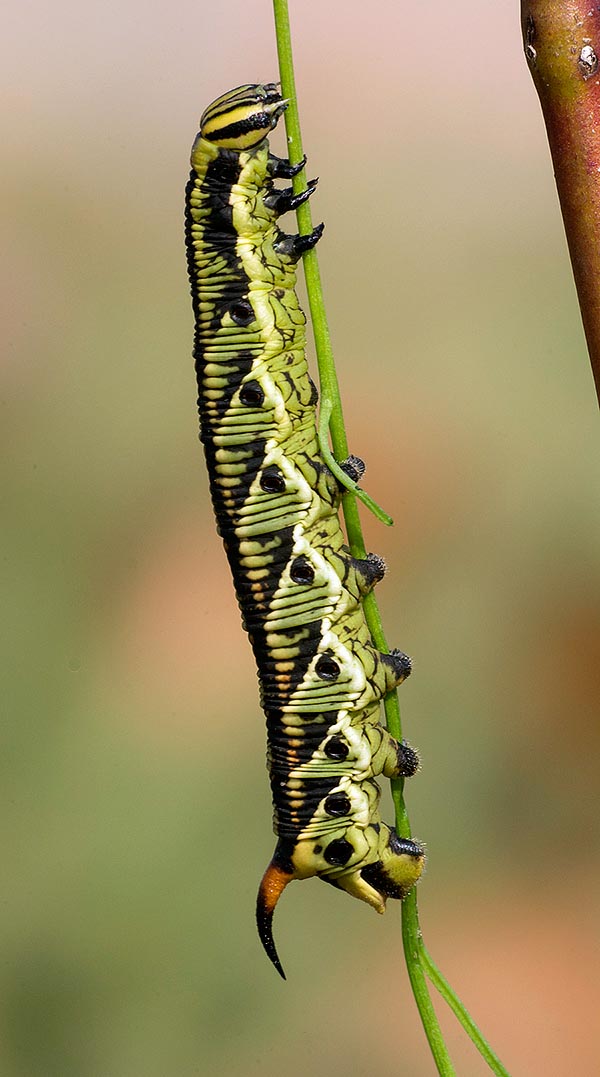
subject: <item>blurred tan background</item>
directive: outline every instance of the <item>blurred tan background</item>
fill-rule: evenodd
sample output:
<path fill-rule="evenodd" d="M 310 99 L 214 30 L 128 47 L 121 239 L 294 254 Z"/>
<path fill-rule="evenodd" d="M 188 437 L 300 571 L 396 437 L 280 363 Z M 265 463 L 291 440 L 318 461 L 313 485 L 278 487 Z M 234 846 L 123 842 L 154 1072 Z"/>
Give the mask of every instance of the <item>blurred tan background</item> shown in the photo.
<path fill-rule="evenodd" d="M 277 912 L 276 935 L 289 983 L 281 983 L 259 948 L 252 919 L 256 887 L 274 845 L 255 674 L 210 511 L 196 419 L 191 316 L 182 237 L 183 190 L 199 113 L 216 95 L 239 83 L 278 77 L 270 3 L 31 2 L 13 6 L 4 36 L 4 315 L 1 402 L 6 523 L 2 527 L 7 675 L 3 692 L 0 1070 L 7 1077 L 164 1077 L 329 1074 L 425 1077 L 434 1071 L 405 978 L 397 905 L 383 918 L 317 882 L 290 888 Z M 522 56 L 517 4 L 383 3 L 291 4 L 308 174 L 321 176 L 313 214 L 327 223 L 320 258 L 352 449 L 368 460 L 367 489 L 396 517 L 393 531 L 365 518 L 368 546 L 386 556 L 390 572 L 379 593 L 389 640 L 414 656 L 414 674 L 401 693 L 406 737 L 422 752 L 423 768 L 407 793 L 415 833 L 428 843 L 429 869 L 419 889 L 422 921 L 429 948 L 513 1074 L 534 1077 L 597 1073 L 600 612 L 598 416 L 539 108 Z M 461 1077 L 488 1072 L 442 1006 L 450 1049 Z"/>

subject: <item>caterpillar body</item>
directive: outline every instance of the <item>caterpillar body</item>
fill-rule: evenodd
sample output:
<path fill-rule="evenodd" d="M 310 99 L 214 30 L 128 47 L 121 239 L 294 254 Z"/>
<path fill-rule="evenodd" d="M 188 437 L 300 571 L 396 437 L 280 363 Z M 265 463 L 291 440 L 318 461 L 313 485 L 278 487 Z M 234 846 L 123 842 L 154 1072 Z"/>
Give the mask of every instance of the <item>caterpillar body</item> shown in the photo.
<path fill-rule="evenodd" d="M 322 224 L 306 236 L 284 234 L 276 219 L 312 194 L 316 181 L 299 195 L 274 187 L 274 178 L 291 178 L 303 168 L 269 153 L 268 136 L 287 106 L 275 84 L 240 86 L 217 99 L 203 112 L 191 156 L 192 169 L 186 192 L 186 241 L 195 325 L 194 353 L 199 393 L 200 424 L 218 530 L 226 548 L 244 624 L 254 650 L 268 734 L 268 757 L 277 845 L 259 888 L 256 920 L 263 947 L 280 974 L 285 978 L 272 936 L 272 912 L 289 881 L 316 876 L 383 912 L 387 897 L 403 899 L 423 871 L 424 855 L 421 845 L 401 837 L 380 819 L 378 776 L 410 776 L 418 769 L 418 755 L 406 744 L 395 741 L 379 722 L 381 699 L 410 673 L 410 660 L 401 652 L 379 653 L 373 644 L 362 609 L 362 598 L 383 576 L 386 566 L 376 554 L 361 560 L 350 555 L 338 517 L 341 492 L 319 449 L 316 421 L 317 392 L 305 360 L 305 320 L 295 292 L 296 261 L 321 238 Z M 357 482 L 364 471 L 363 462 L 352 456 L 341 466 Z"/>

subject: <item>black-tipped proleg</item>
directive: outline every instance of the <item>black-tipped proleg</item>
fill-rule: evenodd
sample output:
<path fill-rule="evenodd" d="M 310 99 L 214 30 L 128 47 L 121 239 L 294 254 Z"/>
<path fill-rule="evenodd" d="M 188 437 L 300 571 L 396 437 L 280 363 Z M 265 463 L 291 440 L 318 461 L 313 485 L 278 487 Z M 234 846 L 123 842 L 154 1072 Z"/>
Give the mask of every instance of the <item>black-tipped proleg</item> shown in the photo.
<path fill-rule="evenodd" d="M 410 674 L 411 670 L 411 661 L 409 657 L 399 650 L 395 649 L 387 653 L 379 652 L 379 659 L 385 672 L 386 686 L 385 690 L 390 691 L 394 688 L 399 686 Z"/>
<path fill-rule="evenodd" d="M 392 659 L 397 670 L 402 679 L 406 679 L 412 671 L 412 662 L 409 656 L 397 648 L 393 648 L 390 652 L 388 657 Z"/>
<path fill-rule="evenodd" d="M 408 744 L 404 741 L 398 743 L 397 748 L 397 773 L 399 777 L 411 777 L 416 773 L 419 768 L 420 764 L 418 753 Z"/>
<path fill-rule="evenodd" d="M 386 563 L 384 558 L 377 554 L 372 553 L 368 553 L 366 560 L 364 563 L 367 567 L 367 572 L 373 583 L 379 582 L 383 579 L 386 572 Z"/>
<path fill-rule="evenodd" d="M 386 564 L 383 558 L 375 554 L 369 553 L 366 558 L 362 559 L 356 558 L 351 558 L 351 565 L 354 570 L 360 594 L 365 595 L 369 593 L 374 587 L 378 583 L 383 579 L 386 571 Z"/>
<path fill-rule="evenodd" d="M 419 843 L 412 840 L 399 837 L 394 828 L 390 828 L 387 854 L 384 850 L 384 858 L 361 869 L 361 877 L 384 897 L 402 900 L 412 888 L 422 871 L 425 856 L 424 849 Z M 403 857 L 405 866 L 401 867 Z M 411 861 L 414 866 L 411 871 Z"/>
<path fill-rule="evenodd" d="M 354 454 L 350 454 L 344 461 L 340 462 L 339 467 L 354 483 L 358 483 L 366 471 L 366 466 L 363 460 Z"/>

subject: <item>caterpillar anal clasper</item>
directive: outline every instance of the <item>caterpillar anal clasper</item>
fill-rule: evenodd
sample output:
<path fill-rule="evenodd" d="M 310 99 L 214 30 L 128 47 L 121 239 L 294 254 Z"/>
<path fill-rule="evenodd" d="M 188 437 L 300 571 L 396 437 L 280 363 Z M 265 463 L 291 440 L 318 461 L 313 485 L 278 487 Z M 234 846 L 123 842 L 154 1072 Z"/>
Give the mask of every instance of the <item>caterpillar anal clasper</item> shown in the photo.
<path fill-rule="evenodd" d="M 198 384 L 200 423 L 218 529 L 225 546 L 244 623 L 255 655 L 268 734 L 268 760 L 278 844 L 260 885 L 257 903 L 258 932 L 269 958 L 284 977 L 272 936 L 273 911 L 284 888 L 292 880 L 317 876 L 384 912 L 386 898 L 403 898 L 421 875 L 424 863 L 423 848 L 380 821 L 377 776 L 411 776 L 419 766 L 415 751 L 391 737 L 380 723 L 381 698 L 409 675 L 411 662 L 402 652 L 379 653 L 373 644 L 362 609 L 362 597 L 384 576 L 385 564 L 374 554 L 361 561 L 350 555 L 339 521 L 340 487 L 320 453 L 317 431 L 317 394 L 305 360 L 305 320 L 295 292 L 296 265 L 303 251 L 317 243 L 322 226 L 307 236 L 287 235 L 277 226 L 277 217 L 298 205 L 298 198 L 273 186 L 276 178 L 291 178 L 299 169 L 269 152 L 268 137 L 286 107 L 275 84 L 242 86 L 223 95 L 205 110 L 191 153 L 192 170 L 186 193 L 186 240 L 195 324 L 194 354 Z M 352 457 L 343 465 L 356 482 L 365 466 Z"/>

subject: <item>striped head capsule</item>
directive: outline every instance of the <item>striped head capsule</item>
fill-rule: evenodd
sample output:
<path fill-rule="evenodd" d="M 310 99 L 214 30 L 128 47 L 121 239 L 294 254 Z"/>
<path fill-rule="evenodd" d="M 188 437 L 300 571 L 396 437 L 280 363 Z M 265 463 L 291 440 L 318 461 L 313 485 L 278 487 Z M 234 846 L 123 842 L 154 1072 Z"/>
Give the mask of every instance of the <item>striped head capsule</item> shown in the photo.
<path fill-rule="evenodd" d="M 216 146 L 241 151 L 258 145 L 276 125 L 280 117 L 287 107 L 288 101 L 283 99 L 276 84 L 246 84 L 229 91 L 210 104 L 201 116 L 200 125 L 200 136 Z"/>

